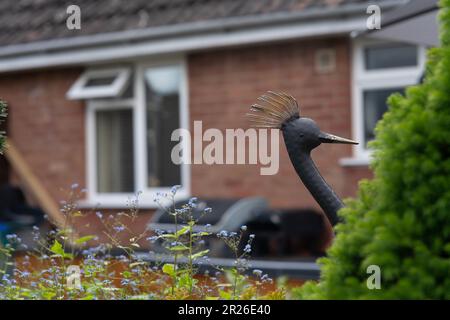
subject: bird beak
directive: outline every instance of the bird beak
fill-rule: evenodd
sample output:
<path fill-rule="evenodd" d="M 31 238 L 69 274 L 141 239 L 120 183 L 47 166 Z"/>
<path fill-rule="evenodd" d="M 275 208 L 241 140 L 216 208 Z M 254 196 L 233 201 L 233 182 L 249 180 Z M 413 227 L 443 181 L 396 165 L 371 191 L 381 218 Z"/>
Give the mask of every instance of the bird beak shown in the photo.
<path fill-rule="evenodd" d="M 338 136 L 323 132 L 321 132 L 319 136 L 319 140 L 323 143 L 332 143 L 351 144 L 359 144 L 356 141 L 344 138 Z"/>

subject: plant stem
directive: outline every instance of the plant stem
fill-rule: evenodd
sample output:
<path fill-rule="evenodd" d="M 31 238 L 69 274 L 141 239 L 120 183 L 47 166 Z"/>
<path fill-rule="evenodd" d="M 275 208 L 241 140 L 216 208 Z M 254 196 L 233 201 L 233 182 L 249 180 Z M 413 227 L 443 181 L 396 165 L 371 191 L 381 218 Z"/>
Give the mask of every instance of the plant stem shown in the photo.
<path fill-rule="evenodd" d="M 233 300 L 237 299 L 236 298 L 237 284 L 238 274 L 238 270 L 236 266 L 234 274 L 233 295 Z M 235 253 L 236 265 L 238 262 L 238 258 L 239 260 L 237 249 L 236 249 L 234 253 Z"/>
<path fill-rule="evenodd" d="M 172 296 L 174 293 L 176 284 L 177 276 L 177 262 L 178 254 L 176 251 L 174 254 L 174 272 L 171 290 Z M 177 236 L 178 228 L 178 223 L 176 211 L 174 211 L 175 215 L 174 214 L 175 233 L 175 241 L 178 242 L 178 234 Z"/>
<path fill-rule="evenodd" d="M 189 283 L 189 293 L 192 294 L 193 286 L 193 264 L 192 253 L 193 253 L 192 249 L 193 243 L 192 239 L 193 227 L 193 222 L 192 219 L 189 223 L 189 270 L 188 268 L 190 282 Z"/>

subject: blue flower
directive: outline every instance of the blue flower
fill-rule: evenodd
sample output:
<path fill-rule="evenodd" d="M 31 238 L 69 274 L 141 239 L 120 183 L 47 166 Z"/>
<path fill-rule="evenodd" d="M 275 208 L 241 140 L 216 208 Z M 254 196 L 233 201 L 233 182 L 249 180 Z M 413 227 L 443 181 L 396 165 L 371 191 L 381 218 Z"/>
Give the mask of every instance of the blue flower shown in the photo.
<path fill-rule="evenodd" d="M 125 231 L 125 227 L 123 226 L 114 226 L 113 228 L 117 233 L 118 231 L 118 233 L 123 231 L 124 229 Z"/>
<path fill-rule="evenodd" d="M 240 226 L 242 227 L 240 228 L 242 231 L 246 231 L 247 230 L 247 226 L 246 225 L 242 225 L 244 226 Z"/>
<path fill-rule="evenodd" d="M 6 238 L 9 242 L 15 242 L 19 243 L 21 242 L 21 238 L 19 238 L 17 234 L 8 234 L 7 233 Z"/>
<path fill-rule="evenodd" d="M 176 185 L 172 187 L 170 193 L 171 191 L 172 195 L 175 195 L 177 192 L 181 187 L 180 185 Z"/>
<path fill-rule="evenodd" d="M 262 273 L 262 270 L 256 269 L 254 271 L 253 269 L 253 274 L 254 274 L 259 277 L 261 277 Z"/>
<path fill-rule="evenodd" d="M 152 237 L 148 237 L 147 240 L 148 241 L 152 242 L 153 244 L 158 238 L 158 236 L 150 236 Z"/>
<path fill-rule="evenodd" d="M 217 232 L 217 236 L 223 238 L 227 238 L 228 236 L 228 232 L 224 230 L 220 231 L 218 234 Z"/>
<path fill-rule="evenodd" d="M 248 244 L 244 247 L 244 252 L 247 253 L 251 253 L 251 246 L 252 245 Z"/>
<path fill-rule="evenodd" d="M 30 276 L 31 274 L 31 273 L 27 271 L 23 271 L 22 273 L 21 271 L 20 277 L 22 278 L 26 278 Z"/>
<path fill-rule="evenodd" d="M 101 219 L 103 218 L 103 216 L 101 212 L 98 211 L 95 213 L 98 218 Z"/>
<path fill-rule="evenodd" d="M 197 200 L 199 200 L 195 197 L 194 197 L 190 199 L 188 203 L 188 206 L 192 208 L 196 208 L 197 206 Z"/>
<path fill-rule="evenodd" d="M 184 245 L 180 242 L 175 241 L 170 244 L 172 247 L 178 246 L 180 246 Z"/>
<path fill-rule="evenodd" d="M 204 213 L 207 214 L 211 213 L 212 212 L 212 208 L 208 207 L 204 209 Z"/>

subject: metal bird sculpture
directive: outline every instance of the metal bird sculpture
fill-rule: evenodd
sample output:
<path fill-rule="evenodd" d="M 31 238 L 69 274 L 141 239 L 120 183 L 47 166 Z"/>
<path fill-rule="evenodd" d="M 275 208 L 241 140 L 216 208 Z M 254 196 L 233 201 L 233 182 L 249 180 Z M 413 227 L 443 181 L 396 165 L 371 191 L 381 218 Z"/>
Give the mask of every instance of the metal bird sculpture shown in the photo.
<path fill-rule="evenodd" d="M 342 201 L 333 190 L 326 182 L 319 172 L 311 157 L 311 151 L 323 143 L 359 144 L 357 142 L 330 134 L 321 131 L 315 121 L 309 118 L 300 117 L 297 101 L 290 95 L 283 93 L 278 93 L 270 91 L 258 98 L 258 103 L 251 106 L 250 112 L 247 115 L 255 128 L 277 128 L 281 130 L 290 159 L 300 179 L 323 210 L 332 226 L 339 222 L 337 212 L 344 206 Z"/>

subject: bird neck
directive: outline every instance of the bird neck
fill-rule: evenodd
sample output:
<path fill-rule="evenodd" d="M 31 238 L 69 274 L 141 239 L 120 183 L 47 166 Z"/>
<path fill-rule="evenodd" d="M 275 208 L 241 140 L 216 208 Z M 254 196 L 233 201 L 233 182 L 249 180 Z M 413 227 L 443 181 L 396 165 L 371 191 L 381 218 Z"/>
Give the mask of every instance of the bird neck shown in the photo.
<path fill-rule="evenodd" d="M 339 222 L 337 214 L 338 210 L 344 206 L 342 201 L 324 179 L 321 175 L 313 161 L 310 154 L 310 150 L 304 150 L 298 148 L 298 144 L 292 144 L 290 140 L 285 138 L 285 140 L 288 152 L 292 163 L 298 175 L 305 186 L 323 210 L 332 226 Z"/>

